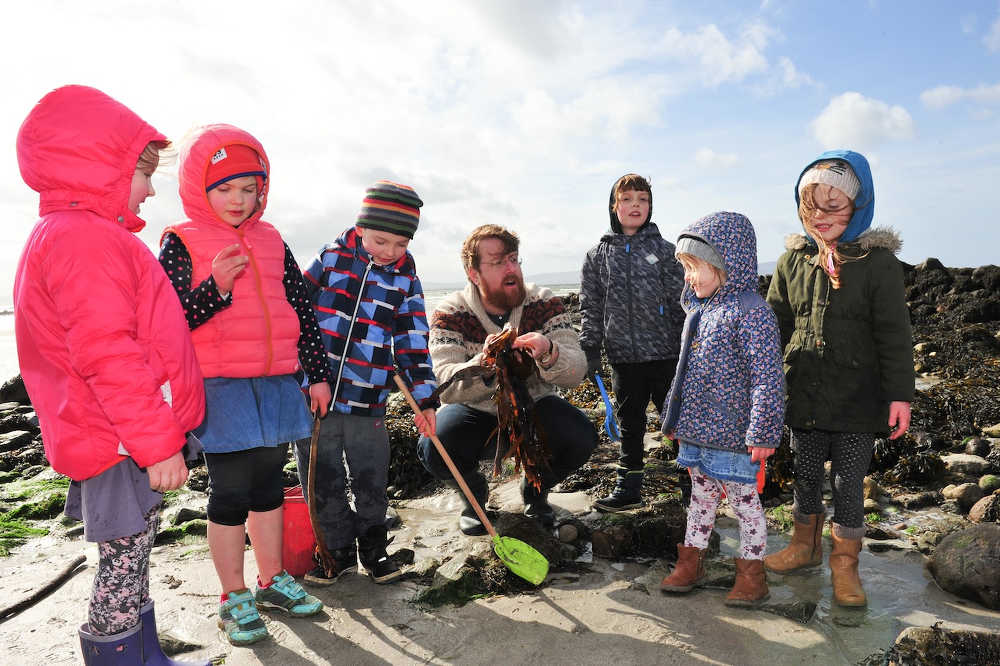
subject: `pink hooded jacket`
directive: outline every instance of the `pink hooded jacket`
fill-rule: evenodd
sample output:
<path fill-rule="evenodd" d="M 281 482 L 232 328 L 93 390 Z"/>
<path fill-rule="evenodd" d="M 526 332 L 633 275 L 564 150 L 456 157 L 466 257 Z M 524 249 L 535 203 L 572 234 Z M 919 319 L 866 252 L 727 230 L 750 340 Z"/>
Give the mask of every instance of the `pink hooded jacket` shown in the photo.
<path fill-rule="evenodd" d="M 14 285 L 15 329 L 21 373 L 40 422 L 46 455 L 55 470 L 78 481 L 96 476 L 125 458 L 119 451 L 122 446 L 141 468 L 165 460 L 183 447 L 187 432 L 201 423 L 204 411 L 203 381 L 179 300 L 160 264 L 146 246 L 133 234 L 146 224 L 128 209 L 132 178 L 139 156 L 150 141 L 165 141 L 165 137 L 123 105 L 94 88 L 67 85 L 46 95 L 30 112 L 17 135 L 17 155 L 23 180 L 40 194 L 40 219 L 32 230 L 18 264 Z"/>
<path fill-rule="evenodd" d="M 206 175 L 213 155 L 224 146 L 236 144 L 244 145 L 254 150 L 263 162 L 264 171 L 270 175 L 270 166 L 262 145 L 251 134 L 230 125 L 214 124 L 199 128 L 187 141 L 181 152 L 179 175 L 180 194 L 185 212 L 191 219 L 166 228 L 163 233 L 174 233 L 181 239 L 191 258 L 193 271 L 191 285 L 196 286 L 212 274 L 212 259 L 227 246 L 239 243 L 241 252 L 249 258 L 248 266 L 235 280 L 232 290 L 232 303 L 191 332 L 203 374 L 207 377 L 242 378 L 290 374 L 299 369 L 297 346 L 300 334 L 298 316 L 288 301 L 283 283 L 285 246 L 277 229 L 261 218 L 266 205 L 269 178 L 264 180 L 257 210 L 236 228 L 220 218 L 212 208 L 205 190 Z"/>

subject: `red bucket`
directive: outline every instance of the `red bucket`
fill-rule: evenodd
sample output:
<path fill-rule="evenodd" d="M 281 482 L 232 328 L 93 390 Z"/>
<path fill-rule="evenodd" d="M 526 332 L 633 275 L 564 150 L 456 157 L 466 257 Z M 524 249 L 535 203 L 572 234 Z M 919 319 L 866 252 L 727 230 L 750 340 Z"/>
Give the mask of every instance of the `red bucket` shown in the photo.
<path fill-rule="evenodd" d="M 291 576 L 301 576 L 315 566 L 313 555 L 316 544 L 309 515 L 308 505 L 303 495 L 301 485 L 284 489 L 283 516 L 283 532 L 282 555 L 284 568 Z"/>

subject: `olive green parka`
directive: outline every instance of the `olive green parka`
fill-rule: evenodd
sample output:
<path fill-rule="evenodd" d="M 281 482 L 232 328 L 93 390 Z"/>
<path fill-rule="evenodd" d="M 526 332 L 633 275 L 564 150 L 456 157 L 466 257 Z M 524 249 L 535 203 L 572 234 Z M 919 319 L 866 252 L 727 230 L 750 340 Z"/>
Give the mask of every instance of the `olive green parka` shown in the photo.
<path fill-rule="evenodd" d="M 905 297 L 901 262 L 895 257 L 902 244 L 897 234 L 890 229 L 872 228 L 850 242 L 838 244 L 838 251 L 849 259 L 840 266 L 840 289 L 833 289 L 827 274 L 818 263 L 816 245 L 806 236 L 797 234 L 786 237 L 786 251 L 779 260 L 766 299 L 776 313 L 780 328 L 786 378 L 786 424 L 797 429 L 818 429 L 839 432 L 887 433 L 890 401 L 912 402 L 914 394 L 912 335 Z"/>

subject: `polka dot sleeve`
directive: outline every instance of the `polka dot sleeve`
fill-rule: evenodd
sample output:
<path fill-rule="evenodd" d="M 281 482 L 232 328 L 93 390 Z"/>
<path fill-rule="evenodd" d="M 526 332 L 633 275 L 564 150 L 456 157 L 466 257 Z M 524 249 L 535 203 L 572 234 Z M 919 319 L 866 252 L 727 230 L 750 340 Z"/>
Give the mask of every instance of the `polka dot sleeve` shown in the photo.
<path fill-rule="evenodd" d="M 302 273 L 289 247 L 285 243 L 284 276 L 283 280 L 286 297 L 298 316 L 300 328 L 298 351 L 300 363 L 307 375 L 310 384 L 326 381 L 331 382 L 332 376 L 326 352 L 310 298 L 307 293 Z"/>
<path fill-rule="evenodd" d="M 189 253 L 177 234 L 167 233 L 160 248 L 159 259 L 181 301 L 186 317 L 189 329 L 193 330 L 207 321 L 217 312 L 232 304 L 232 293 L 223 298 L 220 296 L 214 279 L 211 275 L 195 288 L 191 289 L 193 266 Z"/>

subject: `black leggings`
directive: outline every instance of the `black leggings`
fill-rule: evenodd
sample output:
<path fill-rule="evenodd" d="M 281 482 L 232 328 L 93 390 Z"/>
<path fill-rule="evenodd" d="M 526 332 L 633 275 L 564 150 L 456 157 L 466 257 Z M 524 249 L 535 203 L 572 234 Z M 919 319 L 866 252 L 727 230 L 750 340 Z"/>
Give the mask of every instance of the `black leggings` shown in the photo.
<path fill-rule="evenodd" d="M 249 512 L 264 512 L 274 510 L 283 504 L 283 467 L 287 458 L 288 444 L 275 447 L 259 447 L 247 450 L 228 453 L 204 453 L 210 480 L 207 514 L 209 520 L 217 524 L 231 526 L 244 525 Z"/>
<path fill-rule="evenodd" d="M 815 430 L 791 429 L 791 446 L 795 450 L 794 497 L 795 512 L 801 516 L 825 513 L 822 494 L 824 479 L 824 464 L 827 459 L 831 460 L 831 485 L 834 508 L 833 521 L 845 538 L 860 538 L 864 531 L 863 480 L 868 471 L 873 451 L 874 437 L 873 433 L 844 433 Z"/>

